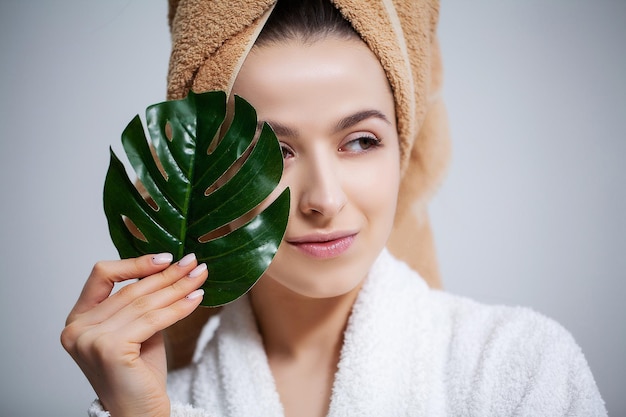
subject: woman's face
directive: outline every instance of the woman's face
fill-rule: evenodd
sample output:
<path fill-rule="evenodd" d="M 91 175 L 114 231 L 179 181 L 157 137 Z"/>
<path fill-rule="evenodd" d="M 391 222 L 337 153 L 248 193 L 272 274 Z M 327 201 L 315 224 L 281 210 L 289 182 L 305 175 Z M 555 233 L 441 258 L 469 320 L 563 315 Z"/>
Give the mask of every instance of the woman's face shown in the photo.
<path fill-rule="evenodd" d="M 285 165 L 279 189 L 290 187 L 292 200 L 289 220 L 285 237 L 274 260 L 262 280 L 271 280 L 300 295 L 317 298 L 338 296 L 357 289 L 386 242 L 393 224 L 399 185 L 399 150 L 393 97 L 384 72 L 375 56 L 362 41 L 330 38 L 307 44 L 296 41 L 287 41 L 254 48 L 246 59 L 235 83 L 233 92 L 249 101 L 257 109 L 259 120 L 270 123 L 282 145 Z"/>

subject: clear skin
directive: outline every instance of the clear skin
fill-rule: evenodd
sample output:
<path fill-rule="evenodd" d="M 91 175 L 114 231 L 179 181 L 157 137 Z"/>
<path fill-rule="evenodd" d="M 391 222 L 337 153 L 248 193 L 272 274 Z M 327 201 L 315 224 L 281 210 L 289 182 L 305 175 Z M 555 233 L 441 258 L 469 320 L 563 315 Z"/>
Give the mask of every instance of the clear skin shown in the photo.
<path fill-rule="evenodd" d="M 247 58 L 234 85 L 233 92 L 247 99 L 257 109 L 259 118 L 272 124 L 283 147 L 285 168 L 278 192 L 289 185 L 292 196 L 291 211 L 285 239 L 268 271 L 250 292 L 251 302 L 286 416 L 326 416 L 348 316 L 367 272 L 387 241 L 393 223 L 399 184 L 399 154 L 393 98 L 384 72 L 374 54 L 358 39 L 339 39 L 331 36 L 311 42 L 287 41 L 254 48 Z M 191 313 L 200 304 L 201 294 L 195 291 L 207 277 L 206 268 L 191 257 L 188 265 L 173 264 L 163 255 L 118 261 L 99 262 L 94 268 L 61 336 L 63 345 L 77 362 L 112 416 L 169 416 L 170 403 L 166 393 L 166 370 L 165 353 L 160 331 Z M 114 283 L 137 277 L 145 278 L 110 296 Z"/>

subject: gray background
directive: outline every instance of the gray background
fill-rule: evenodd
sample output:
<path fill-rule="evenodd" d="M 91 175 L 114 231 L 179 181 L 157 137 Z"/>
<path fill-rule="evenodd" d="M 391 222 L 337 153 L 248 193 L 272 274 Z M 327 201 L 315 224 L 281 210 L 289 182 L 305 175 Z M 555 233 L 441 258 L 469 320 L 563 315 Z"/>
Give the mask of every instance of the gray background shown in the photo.
<path fill-rule="evenodd" d="M 433 204 L 432 215 L 446 289 L 487 302 L 526 305 L 556 319 L 573 333 L 587 357 L 612 417 L 626 415 L 626 359 L 626 335 L 624 299 L 626 284 L 626 171 L 622 161 L 626 156 L 626 1 L 487 2 L 444 1 L 439 31 L 446 73 L 445 91 L 455 152 L 448 178 Z M 0 190 L 2 205 L 0 220 L 0 416 L 81 416 L 94 395 L 85 378 L 57 341 L 64 321 L 96 259 L 117 257 L 109 240 L 101 204 L 101 189 L 108 164 L 108 145 L 120 153 L 119 135 L 132 116 L 164 98 L 169 43 L 165 1 L 1 1 L 0 6 Z"/>

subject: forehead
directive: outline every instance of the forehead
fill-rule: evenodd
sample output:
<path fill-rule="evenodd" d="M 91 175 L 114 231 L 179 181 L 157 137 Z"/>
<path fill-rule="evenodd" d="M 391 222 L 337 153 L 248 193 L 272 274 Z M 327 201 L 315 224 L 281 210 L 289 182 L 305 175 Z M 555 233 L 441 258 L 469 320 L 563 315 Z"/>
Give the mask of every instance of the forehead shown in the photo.
<path fill-rule="evenodd" d="M 352 39 L 327 37 L 311 43 L 305 43 L 297 41 L 285 41 L 253 48 L 244 62 L 233 87 L 233 92 L 243 97 L 252 103 L 259 112 L 260 118 L 265 113 L 297 107 L 303 111 L 313 111 L 318 113 L 325 109 L 346 112 L 364 108 L 377 108 L 388 116 L 389 120 L 395 120 L 393 97 L 384 70 L 374 54 L 360 39 Z"/>

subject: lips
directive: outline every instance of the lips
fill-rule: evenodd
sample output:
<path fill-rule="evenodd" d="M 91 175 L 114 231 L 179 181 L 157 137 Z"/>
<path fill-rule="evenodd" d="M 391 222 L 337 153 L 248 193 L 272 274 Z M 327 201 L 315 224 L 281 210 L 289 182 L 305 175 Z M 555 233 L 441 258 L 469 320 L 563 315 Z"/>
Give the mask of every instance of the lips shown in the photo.
<path fill-rule="evenodd" d="M 305 254 L 315 258 L 324 259 L 337 257 L 347 251 L 351 246 L 356 236 L 357 232 L 335 232 L 333 233 L 326 233 L 312 234 L 296 238 L 286 240 L 286 242 L 293 246 Z"/>

